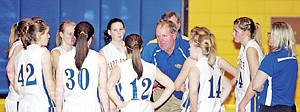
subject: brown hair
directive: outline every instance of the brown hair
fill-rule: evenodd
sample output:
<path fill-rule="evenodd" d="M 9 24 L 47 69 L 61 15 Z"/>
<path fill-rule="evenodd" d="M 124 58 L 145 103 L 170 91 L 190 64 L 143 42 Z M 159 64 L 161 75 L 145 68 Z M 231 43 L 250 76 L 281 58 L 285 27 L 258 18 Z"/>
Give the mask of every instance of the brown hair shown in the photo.
<path fill-rule="evenodd" d="M 94 35 L 94 28 L 90 23 L 86 21 L 81 21 L 83 22 L 78 23 L 75 28 L 74 35 L 75 36 L 77 41 L 76 42 L 76 51 L 74 59 L 75 59 L 75 64 L 78 70 L 81 69 L 83 63 L 87 55 L 89 50 L 87 45 L 87 41 Z"/>
<path fill-rule="evenodd" d="M 30 26 L 23 27 L 21 33 L 21 38 L 22 36 L 21 40 L 23 44 L 24 49 L 27 49 L 27 46 L 33 44 L 30 42 L 36 42 L 37 38 L 36 36 L 38 32 L 41 32 L 43 35 L 48 27 L 49 28 L 48 24 L 43 20 L 40 18 L 38 19 L 32 20 L 31 24 L 30 22 L 29 25 Z"/>
<path fill-rule="evenodd" d="M 22 20 L 13 24 L 11 28 L 9 41 L 9 45 L 7 49 L 5 51 L 6 54 L 8 54 L 14 42 L 15 42 L 20 39 L 21 39 L 21 35 L 22 29 L 23 28 L 27 26 L 28 26 L 31 21 L 31 18 L 26 18 Z M 25 29 L 24 31 L 26 31 Z"/>
<path fill-rule="evenodd" d="M 180 23 L 180 18 L 179 14 L 173 11 L 168 11 L 170 12 L 165 12 L 161 17 L 162 20 L 168 20 L 173 16 L 177 17 L 176 18 L 176 22 L 179 23 Z"/>
<path fill-rule="evenodd" d="M 132 60 L 133 68 L 137 74 L 138 74 L 137 79 L 140 79 L 142 77 L 143 69 L 142 63 L 141 61 L 140 50 L 142 46 L 143 42 L 142 38 L 137 34 L 132 34 L 128 35 L 125 39 L 125 45 L 127 49 L 127 53 L 130 54 L 132 54 Z"/>

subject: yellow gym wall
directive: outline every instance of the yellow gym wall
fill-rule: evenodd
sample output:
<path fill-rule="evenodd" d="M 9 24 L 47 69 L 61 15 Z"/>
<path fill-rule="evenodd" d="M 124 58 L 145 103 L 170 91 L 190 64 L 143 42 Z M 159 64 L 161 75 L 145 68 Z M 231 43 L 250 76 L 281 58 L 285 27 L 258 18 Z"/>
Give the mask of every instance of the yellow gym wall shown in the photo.
<path fill-rule="evenodd" d="M 189 0 L 189 26 L 188 24 L 189 31 L 195 26 L 204 26 L 210 29 L 210 30 L 216 37 L 217 50 L 217 54 L 228 61 L 233 65 L 236 66 L 237 58 L 239 51 L 239 49 L 235 47 L 232 34 L 233 28 L 233 21 L 237 18 L 242 16 L 246 16 L 251 18 L 257 23 L 261 24 L 262 34 L 262 43 L 264 50 L 265 55 L 269 51 L 267 41 L 267 33 L 269 30 L 270 25 L 270 21 L 271 16 L 289 16 L 293 17 L 296 16 L 300 16 L 300 0 L 238 0 Z M 231 112 L 235 107 L 234 100 L 235 100 L 233 91 L 226 103 L 225 102 L 226 110 Z M 300 95 L 296 95 L 300 93 L 300 82 L 298 79 L 295 100 L 298 112 L 300 109 Z M 300 45 L 297 45 L 297 52 L 300 53 Z M 298 55 L 297 59 L 299 60 L 300 58 Z"/>

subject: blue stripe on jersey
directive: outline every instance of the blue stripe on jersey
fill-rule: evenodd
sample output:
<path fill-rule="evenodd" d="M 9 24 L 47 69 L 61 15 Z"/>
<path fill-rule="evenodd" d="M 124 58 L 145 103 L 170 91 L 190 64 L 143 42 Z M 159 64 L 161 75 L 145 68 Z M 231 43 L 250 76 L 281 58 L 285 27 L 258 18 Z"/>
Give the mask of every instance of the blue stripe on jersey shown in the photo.
<path fill-rule="evenodd" d="M 99 103 L 101 101 L 99 95 L 99 89 L 97 87 L 97 97 Z"/>
<path fill-rule="evenodd" d="M 49 112 L 54 112 L 54 109 L 55 105 L 53 101 L 51 99 L 46 88 L 46 84 L 45 83 L 43 69 L 42 72 L 42 77 L 43 85 L 45 92 L 46 95 L 48 99 L 48 104 L 50 105 L 49 110 Z"/>
<path fill-rule="evenodd" d="M 189 107 L 190 107 L 190 101 L 189 97 L 188 97 L 185 102 L 184 102 L 182 106 L 185 108 L 185 112 L 187 112 Z"/>
<path fill-rule="evenodd" d="M 124 100 L 124 99 L 122 95 L 121 94 L 122 88 L 121 83 L 120 83 L 116 85 L 115 88 L 118 95 L 123 102 Z"/>
<path fill-rule="evenodd" d="M 19 101 L 17 101 L 17 112 L 18 112 L 19 108 Z"/>

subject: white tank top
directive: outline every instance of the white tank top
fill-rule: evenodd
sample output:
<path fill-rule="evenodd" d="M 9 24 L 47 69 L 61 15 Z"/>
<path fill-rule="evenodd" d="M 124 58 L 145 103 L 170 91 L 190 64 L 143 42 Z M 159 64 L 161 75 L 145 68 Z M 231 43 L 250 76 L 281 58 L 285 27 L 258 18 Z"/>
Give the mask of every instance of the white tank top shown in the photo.
<path fill-rule="evenodd" d="M 258 53 L 259 59 L 259 64 L 262 61 L 264 56 L 262 50 L 255 40 L 253 39 L 252 39 L 245 45 L 247 46 L 241 46 L 240 51 L 238 58 L 238 77 L 236 81 L 235 94 L 237 101 L 237 105 L 241 101 L 245 94 L 250 83 L 252 79 L 251 78 L 249 65 L 247 59 L 246 52 L 249 47 L 252 47 L 256 49 Z"/>
<path fill-rule="evenodd" d="M 33 103 L 39 103 L 40 105 L 49 106 L 53 106 L 52 102 L 51 101 L 46 88 L 45 85 L 43 70 L 42 65 L 42 56 L 44 52 L 49 52 L 46 47 L 40 47 L 40 46 L 36 44 L 32 44 L 28 46 L 27 45 L 27 50 L 22 49 L 21 54 L 21 63 L 18 63 L 23 65 L 23 73 L 19 73 L 22 71 L 19 68 L 18 77 L 18 82 L 21 82 L 22 84 L 20 92 L 21 97 L 22 101 L 24 99 Z M 23 74 L 23 77 L 21 77 L 21 74 Z"/>
<path fill-rule="evenodd" d="M 60 46 L 54 48 L 50 51 L 53 52 L 54 50 L 58 50 L 59 51 L 61 55 L 67 53 L 69 51 L 67 51 Z M 75 47 L 73 45 L 71 50 L 73 50 Z"/>
<path fill-rule="evenodd" d="M 201 75 L 199 81 L 200 87 L 198 91 L 198 104 L 199 110 L 197 110 L 201 112 L 204 111 L 208 111 L 212 112 L 215 111 L 219 111 L 221 107 L 221 101 L 220 101 L 222 85 L 221 84 L 221 77 L 222 73 L 220 70 L 220 69 L 215 66 L 214 65 L 215 69 L 214 69 L 208 65 L 208 58 L 202 58 L 198 60 L 198 61 L 195 65 L 200 71 Z"/>
<path fill-rule="evenodd" d="M 113 67 L 126 60 L 127 58 L 124 50 L 121 52 L 118 51 L 112 44 L 113 43 L 109 43 L 109 44 L 105 46 L 101 49 L 104 53 L 107 63 L 108 73 L 107 71 L 109 77 L 111 71 Z M 125 47 L 124 45 L 125 45 L 123 41 L 123 50 Z"/>
<path fill-rule="evenodd" d="M 9 92 L 7 97 L 10 99 L 12 99 L 19 100 L 20 98 L 19 94 L 17 93 L 16 92 L 11 84 L 10 84 L 9 88 Z M 10 58 L 12 54 L 16 47 L 16 46 L 21 45 L 22 45 L 22 44 L 21 40 L 17 40 L 19 41 L 14 42 L 9 52 L 8 57 L 9 58 Z M 18 73 L 18 70 L 20 69 L 15 69 L 15 73 Z M 19 60 L 16 58 L 21 58 L 19 56 L 17 57 L 15 57 L 15 60 Z M 20 85 L 16 85 L 18 86 L 19 89 L 20 87 Z M 15 55 L 17 56 L 17 54 Z"/>
<path fill-rule="evenodd" d="M 155 80 L 156 74 L 156 66 L 143 60 L 141 60 L 143 67 L 143 74 L 142 76 L 138 81 L 137 76 L 137 75 L 133 68 L 132 61 L 133 60 L 129 59 L 124 62 L 120 63 L 119 65 L 121 72 L 121 77 L 117 86 L 121 95 L 120 96 L 121 100 L 125 101 L 138 100 L 149 100 L 150 102 L 150 98 L 152 93 L 153 84 Z"/>
<path fill-rule="evenodd" d="M 213 83 L 214 85 L 214 86 L 213 90 L 209 89 L 212 91 L 217 91 L 214 94 L 218 91 L 217 90 L 221 92 L 222 94 L 222 80 L 220 78 L 221 76 L 224 72 L 220 70 L 220 67 L 218 65 L 218 61 L 220 57 L 219 58 L 217 55 L 216 60 L 213 71 L 212 74 L 213 72 L 213 82 L 209 82 L 209 83 Z M 184 92 L 182 101 L 181 106 L 182 112 L 189 112 L 190 110 L 190 102 L 188 94 L 189 94 L 189 90 L 187 89 L 186 89 L 186 91 Z M 221 102 L 220 98 L 218 98 L 222 95 L 220 94 L 218 95 L 219 97 L 213 96 L 217 98 L 216 101 L 218 105 L 222 103 Z M 185 85 L 187 87 L 185 88 L 189 88 L 188 85 L 188 77 L 185 81 Z M 206 61 L 206 64 L 208 64 L 207 61 L 207 57 L 206 59 L 202 59 Z M 220 107 L 216 107 L 214 108 L 218 108 Z M 195 66 L 197 65 L 196 63 Z M 219 101 L 220 103 L 218 103 Z M 204 62 L 203 63 L 204 65 Z"/>
<path fill-rule="evenodd" d="M 64 102 L 98 102 L 99 98 L 97 93 L 98 89 L 99 77 L 100 72 L 98 66 L 98 59 L 99 53 L 95 51 L 90 49 L 87 56 L 84 61 L 80 70 L 77 69 L 75 63 L 75 59 L 74 59 L 76 51 L 76 47 L 70 51 L 64 54 L 59 57 L 59 68 L 62 74 L 64 91 L 63 95 L 64 97 Z"/>

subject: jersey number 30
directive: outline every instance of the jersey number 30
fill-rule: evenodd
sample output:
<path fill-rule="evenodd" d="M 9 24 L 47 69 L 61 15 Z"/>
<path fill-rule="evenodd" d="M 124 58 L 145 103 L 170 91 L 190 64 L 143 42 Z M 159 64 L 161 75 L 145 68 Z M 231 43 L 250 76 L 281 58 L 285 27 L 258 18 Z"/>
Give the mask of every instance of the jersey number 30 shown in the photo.
<path fill-rule="evenodd" d="M 78 84 L 82 90 L 86 90 L 88 88 L 89 84 L 89 73 L 87 69 L 85 68 L 83 68 L 79 71 L 78 76 Z M 75 82 L 73 78 L 74 76 L 74 70 L 70 69 L 66 69 L 65 71 L 65 75 L 67 76 L 69 81 L 66 83 L 66 87 L 71 90 L 74 88 L 75 84 Z M 84 73 L 85 75 L 85 87 L 83 84 L 83 80 L 82 82 L 83 76 Z"/>

